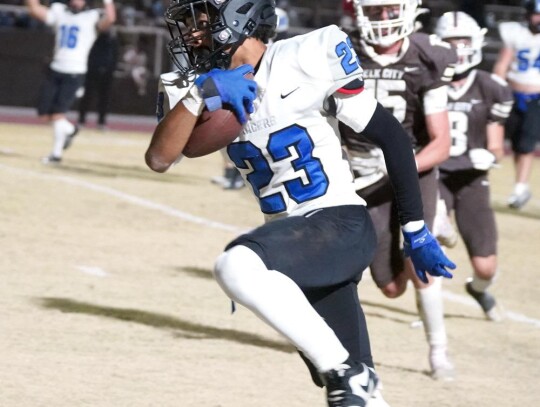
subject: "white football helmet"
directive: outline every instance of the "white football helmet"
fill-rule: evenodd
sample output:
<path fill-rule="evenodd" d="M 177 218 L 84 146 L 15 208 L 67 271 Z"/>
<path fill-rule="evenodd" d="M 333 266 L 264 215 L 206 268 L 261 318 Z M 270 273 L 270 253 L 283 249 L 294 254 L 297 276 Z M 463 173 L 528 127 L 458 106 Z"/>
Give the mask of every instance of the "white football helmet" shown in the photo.
<path fill-rule="evenodd" d="M 487 29 L 481 28 L 474 19 L 464 12 L 458 11 L 444 13 L 438 20 L 435 29 L 435 34 L 443 40 L 447 41 L 450 39 L 466 39 L 470 41 L 470 44 L 459 44 L 456 48 L 458 56 L 458 60 L 455 71 L 458 75 L 464 72 L 479 64 L 482 60 L 482 48 L 485 44 L 484 40 Z"/>
<path fill-rule="evenodd" d="M 386 47 L 391 45 L 411 34 L 415 29 L 415 18 L 425 10 L 417 8 L 421 5 L 421 0 L 353 0 L 353 4 L 356 15 L 356 24 L 361 33 L 363 39 L 370 44 Z M 382 19 L 382 7 L 389 7 L 394 6 L 394 10 L 387 12 L 387 19 Z"/>

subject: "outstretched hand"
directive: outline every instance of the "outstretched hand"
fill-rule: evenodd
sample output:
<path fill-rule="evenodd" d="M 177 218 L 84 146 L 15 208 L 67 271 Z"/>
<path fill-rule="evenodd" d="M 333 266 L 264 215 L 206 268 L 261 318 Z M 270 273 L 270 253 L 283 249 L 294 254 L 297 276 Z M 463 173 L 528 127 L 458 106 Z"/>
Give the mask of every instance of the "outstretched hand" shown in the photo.
<path fill-rule="evenodd" d="M 247 78 L 244 76 L 255 71 L 251 65 L 246 64 L 231 70 L 213 69 L 207 73 L 201 75 L 195 81 L 195 85 L 201 90 L 204 101 L 209 111 L 214 111 L 222 108 L 223 103 L 229 104 L 235 113 L 240 123 L 244 124 L 247 120 L 246 111 L 249 115 L 254 112 L 253 102 L 257 95 L 257 83 L 252 79 Z"/>
<path fill-rule="evenodd" d="M 440 276 L 452 279 L 453 275 L 445 268 L 455 269 L 456 265 L 446 257 L 439 244 L 424 224 L 422 229 L 413 233 L 403 232 L 404 238 L 404 251 L 406 256 L 411 258 L 415 271 L 420 280 L 427 284 L 428 280 L 426 272 L 433 276 Z"/>

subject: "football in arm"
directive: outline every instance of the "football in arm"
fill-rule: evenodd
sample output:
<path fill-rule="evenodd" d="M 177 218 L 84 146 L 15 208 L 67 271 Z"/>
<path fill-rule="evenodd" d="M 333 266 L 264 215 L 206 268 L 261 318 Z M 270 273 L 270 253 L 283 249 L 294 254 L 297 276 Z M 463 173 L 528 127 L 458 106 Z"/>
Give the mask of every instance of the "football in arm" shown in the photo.
<path fill-rule="evenodd" d="M 242 129 L 242 125 L 238 121 L 234 113 L 230 110 L 224 109 L 220 109 L 210 113 L 206 108 L 199 117 L 186 145 L 183 150 L 183 155 L 189 158 L 199 157 L 213 153 L 225 147 L 238 137 Z"/>

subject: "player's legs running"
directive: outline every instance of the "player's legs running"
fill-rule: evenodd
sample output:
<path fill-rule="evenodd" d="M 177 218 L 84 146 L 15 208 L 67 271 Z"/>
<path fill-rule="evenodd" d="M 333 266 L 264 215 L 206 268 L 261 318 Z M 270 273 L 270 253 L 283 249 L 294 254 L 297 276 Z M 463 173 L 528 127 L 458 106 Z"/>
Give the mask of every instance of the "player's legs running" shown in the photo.
<path fill-rule="evenodd" d="M 473 171 L 469 174 L 462 174 L 458 177 L 454 177 L 453 185 L 449 179 L 450 187 L 455 190 L 456 202 L 455 213 L 457 226 L 468 252 L 473 270 L 473 275 L 467 282 L 465 287 L 467 292 L 476 300 L 489 320 L 498 321 L 502 320 L 502 313 L 498 307 L 495 299 L 492 294 L 487 291 L 495 279 L 497 271 L 497 231 L 494 213 L 490 204 L 490 193 L 488 180 L 485 174 Z"/>
<path fill-rule="evenodd" d="M 67 118 L 65 114 L 69 109 L 74 101 L 76 92 L 82 83 L 83 75 L 73 75 L 63 74 L 49 70 L 40 95 L 40 99 L 38 105 L 38 113 L 42 120 L 52 123 L 53 132 L 53 145 L 51 153 L 41 161 L 45 163 L 58 163 L 62 160 L 63 150 L 69 147 L 73 138 L 78 133 L 78 127 L 72 124 Z"/>
<path fill-rule="evenodd" d="M 217 260 L 215 274 L 217 281 L 230 298 L 245 306 L 289 340 L 315 366 L 321 382 L 326 385 L 329 406 L 364 406 L 375 390 L 378 380 L 373 370 L 361 361 L 353 360 L 350 354 L 327 321 L 313 308 L 303 291 L 320 290 L 326 287 L 347 286 L 348 282 L 358 280 L 364 267 L 369 263 L 375 246 L 373 229 L 365 208 L 360 206 L 327 208 L 305 217 L 292 217 L 271 222 L 235 240 Z M 357 338 L 358 333 L 351 327 L 364 320 L 362 311 L 359 307 L 347 313 L 356 321 L 344 321 L 344 326 L 349 325 L 350 334 Z M 372 361 L 367 338 L 367 358 Z M 335 219 L 340 219 L 345 227 L 341 228 Z M 279 292 L 279 299 L 274 294 Z"/>
<path fill-rule="evenodd" d="M 513 191 L 508 200 L 509 207 L 516 209 L 520 209 L 529 201 L 532 196 L 529 185 L 529 181 L 533 166 L 534 158 L 534 150 L 537 142 L 540 141 L 540 94 L 537 98 L 532 100 L 527 103 L 526 111 L 520 111 L 517 105 L 515 105 L 506 124 L 506 131 L 512 142 L 512 148 L 514 155 L 515 179 L 515 183 Z"/>
<path fill-rule="evenodd" d="M 419 315 L 422 321 L 429 347 L 429 358 L 432 377 L 439 380 L 452 380 L 454 376 L 454 368 L 447 354 L 447 338 L 444 321 L 444 314 L 441 284 L 438 280 L 428 275 L 429 283 L 425 284 L 418 279 L 409 260 L 404 261 L 400 245 L 401 232 L 396 209 L 393 205 L 393 193 L 390 186 L 383 187 L 380 183 L 378 189 L 370 188 L 366 194 L 360 194 L 368 203 L 369 210 L 375 225 L 378 241 L 377 251 L 370 267 L 374 281 L 384 294 L 390 298 L 395 298 L 401 295 L 406 289 L 407 280 L 412 280 L 415 290 Z M 420 180 L 426 223 L 431 229 L 436 207 L 437 175 L 435 170 L 421 175 Z"/>
<path fill-rule="evenodd" d="M 429 284 L 425 284 L 420 281 L 415 273 L 411 261 L 407 260 L 406 267 L 413 283 L 415 290 L 418 311 L 423 323 L 424 330 L 429 347 L 429 359 L 432 377 L 437 380 L 453 380 L 455 375 L 454 367 L 448 356 L 448 342 L 444 319 L 444 309 L 442 293 L 442 279 L 428 276 Z M 425 220 L 428 228 L 432 229 L 439 197 L 438 178 L 438 170 L 434 169 L 424 173 L 420 174 L 420 184 Z"/>

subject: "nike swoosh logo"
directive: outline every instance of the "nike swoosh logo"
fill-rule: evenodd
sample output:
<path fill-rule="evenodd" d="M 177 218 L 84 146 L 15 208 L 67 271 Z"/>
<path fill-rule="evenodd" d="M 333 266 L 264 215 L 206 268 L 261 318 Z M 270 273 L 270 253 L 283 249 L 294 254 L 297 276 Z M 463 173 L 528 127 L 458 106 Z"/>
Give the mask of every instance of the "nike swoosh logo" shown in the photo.
<path fill-rule="evenodd" d="M 404 67 L 404 71 L 407 72 L 413 72 L 419 70 L 419 68 L 417 67 Z"/>
<path fill-rule="evenodd" d="M 288 93 L 287 94 L 283 94 L 282 92 L 281 97 L 283 99 L 284 99 L 299 89 L 299 87 L 296 88 Z"/>

